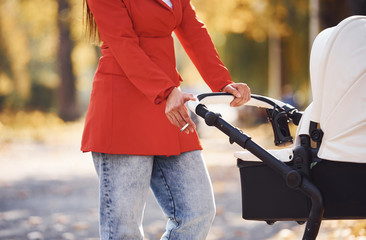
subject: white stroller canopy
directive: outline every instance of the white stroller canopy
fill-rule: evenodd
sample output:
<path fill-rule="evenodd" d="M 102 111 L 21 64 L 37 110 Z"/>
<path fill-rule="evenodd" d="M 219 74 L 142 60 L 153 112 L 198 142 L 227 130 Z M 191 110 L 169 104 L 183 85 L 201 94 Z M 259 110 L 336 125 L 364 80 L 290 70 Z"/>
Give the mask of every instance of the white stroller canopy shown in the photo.
<path fill-rule="evenodd" d="M 335 27 L 329 28 L 321 32 L 314 41 L 311 53 L 310 62 L 310 74 L 312 87 L 313 99 L 312 107 L 310 115 L 310 120 L 319 123 L 324 134 L 318 157 L 329 160 L 351 162 L 366 162 L 366 16 L 353 16 L 344 20 Z"/>

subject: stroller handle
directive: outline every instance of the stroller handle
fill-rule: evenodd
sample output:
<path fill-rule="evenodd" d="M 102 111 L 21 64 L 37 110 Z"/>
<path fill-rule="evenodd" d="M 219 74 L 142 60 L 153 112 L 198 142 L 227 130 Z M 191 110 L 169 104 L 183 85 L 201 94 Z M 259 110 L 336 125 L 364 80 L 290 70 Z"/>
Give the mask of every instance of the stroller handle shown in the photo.
<path fill-rule="evenodd" d="M 260 95 L 255 94 L 251 94 L 251 98 L 248 102 L 243 105 L 246 106 L 252 106 L 262 108 L 270 109 L 274 109 L 280 112 L 286 112 L 287 116 L 292 119 L 294 124 L 298 125 L 300 120 L 302 116 L 302 112 L 299 112 L 294 106 L 272 98 Z M 196 109 L 198 105 L 217 104 L 225 104 L 229 105 L 232 100 L 233 102 L 234 96 L 229 93 L 217 92 L 214 93 L 208 93 L 200 94 L 196 96 L 197 100 L 195 101 L 188 101 L 187 104 L 188 107 L 193 113 L 198 114 Z"/>
<path fill-rule="evenodd" d="M 188 106 L 192 112 L 195 112 L 195 109 L 198 104 L 204 104 L 202 105 L 211 104 L 229 104 L 234 98 L 233 94 L 220 92 L 216 92 L 214 93 L 207 93 L 196 95 L 197 101 L 189 101 Z M 272 98 L 260 95 L 255 94 L 251 94 L 251 99 L 244 105 L 251 106 L 263 108 L 279 108 L 279 110 L 291 111 L 296 109 L 294 106 Z"/>

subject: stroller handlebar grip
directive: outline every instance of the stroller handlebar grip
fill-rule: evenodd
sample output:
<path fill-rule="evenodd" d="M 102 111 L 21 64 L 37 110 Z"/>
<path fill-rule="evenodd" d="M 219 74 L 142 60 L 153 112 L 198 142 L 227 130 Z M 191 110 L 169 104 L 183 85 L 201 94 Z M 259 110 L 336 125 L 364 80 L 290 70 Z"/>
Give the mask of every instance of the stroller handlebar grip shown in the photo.
<path fill-rule="evenodd" d="M 197 100 L 195 101 L 189 101 L 187 102 L 187 106 L 193 113 L 197 114 L 196 111 L 197 106 L 201 104 L 201 105 L 212 104 L 230 104 L 230 103 L 234 98 L 233 94 L 218 92 L 220 93 L 208 93 L 200 94 L 196 96 Z"/>
<path fill-rule="evenodd" d="M 284 110 L 292 110 L 296 108 L 294 107 L 281 101 L 268 97 L 260 95 L 255 94 L 251 94 L 251 99 L 246 103 L 244 104 L 247 106 L 251 106 L 271 109 L 275 107 L 280 108 Z M 209 104 L 230 104 L 230 102 L 234 100 L 234 96 L 233 95 L 229 93 L 220 92 L 216 92 L 214 93 L 205 93 L 197 95 L 198 103 L 196 104 L 200 103 L 204 105 Z"/>
<path fill-rule="evenodd" d="M 206 93 L 197 95 L 197 98 L 201 104 L 205 105 L 208 104 L 230 104 L 230 102 L 234 100 L 234 96 L 232 94 L 221 92 L 216 92 L 214 93 Z"/>

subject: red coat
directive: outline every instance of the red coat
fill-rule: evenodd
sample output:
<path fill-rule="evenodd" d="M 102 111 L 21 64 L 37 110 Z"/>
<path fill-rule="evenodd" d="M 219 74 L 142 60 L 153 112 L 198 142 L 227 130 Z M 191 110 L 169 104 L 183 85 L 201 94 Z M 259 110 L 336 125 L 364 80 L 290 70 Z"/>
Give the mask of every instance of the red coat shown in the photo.
<path fill-rule="evenodd" d="M 115 154 L 153 155 L 177 155 L 183 152 L 200 149 L 201 147 L 196 133 L 186 134 L 170 123 L 165 114 L 165 100 L 168 94 L 168 90 L 175 86 L 179 86 L 182 79 L 177 71 L 176 66 L 172 34 L 173 30 L 205 81 L 213 91 L 218 91 L 231 82 L 228 71 L 222 63 L 203 23 L 198 20 L 189 0 L 172 0 L 173 10 L 161 0 L 88 0 L 88 4 L 95 18 L 103 45 L 101 49 L 102 55 L 94 78 L 89 107 L 86 118 L 82 141 L 81 150 L 85 152 L 90 151 Z"/>

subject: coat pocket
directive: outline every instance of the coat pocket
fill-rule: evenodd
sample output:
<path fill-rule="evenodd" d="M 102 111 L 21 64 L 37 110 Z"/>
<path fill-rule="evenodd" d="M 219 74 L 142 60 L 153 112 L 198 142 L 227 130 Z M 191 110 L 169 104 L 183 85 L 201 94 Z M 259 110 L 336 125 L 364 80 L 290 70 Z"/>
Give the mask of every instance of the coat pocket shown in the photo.
<path fill-rule="evenodd" d="M 109 56 L 107 57 L 102 57 L 100 58 L 97 70 L 97 73 L 100 73 L 110 75 L 115 75 L 126 76 L 126 75 L 114 57 Z"/>

